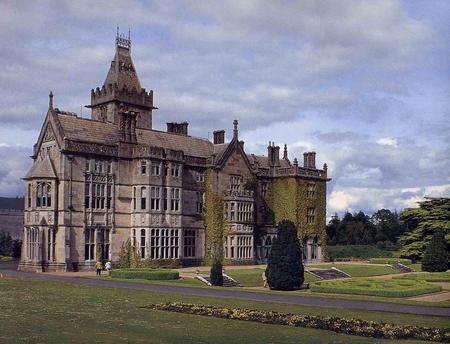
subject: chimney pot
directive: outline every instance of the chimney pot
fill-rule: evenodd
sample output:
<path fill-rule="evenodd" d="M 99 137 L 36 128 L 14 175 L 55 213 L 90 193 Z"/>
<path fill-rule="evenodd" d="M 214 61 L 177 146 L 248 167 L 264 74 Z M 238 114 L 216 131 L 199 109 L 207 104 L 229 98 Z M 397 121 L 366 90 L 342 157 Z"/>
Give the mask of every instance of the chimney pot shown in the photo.
<path fill-rule="evenodd" d="M 213 143 L 216 144 L 223 144 L 225 140 L 225 130 L 218 130 L 213 132 Z"/>

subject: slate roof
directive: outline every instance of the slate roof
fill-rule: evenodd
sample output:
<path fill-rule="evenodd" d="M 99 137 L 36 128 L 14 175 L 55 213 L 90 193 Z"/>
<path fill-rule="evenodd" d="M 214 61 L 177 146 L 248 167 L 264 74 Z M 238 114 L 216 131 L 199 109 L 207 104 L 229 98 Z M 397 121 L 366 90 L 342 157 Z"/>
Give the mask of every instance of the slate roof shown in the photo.
<path fill-rule="evenodd" d="M 24 178 L 25 179 L 40 178 L 47 178 L 52 179 L 57 178 L 56 172 L 50 159 L 47 155 L 43 160 L 37 160 L 29 171 Z"/>
<path fill-rule="evenodd" d="M 115 84 L 121 89 L 126 86 L 130 90 L 134 88 L 138 91 L 142 89 L 131 57 L 130 50 L 127 48 L 116 46 L 116 53 L 111 65 L 104 83 L 105 87 L 111 84 Z"/>
<path fill-rule="evenodd" d="M 115 145 L 119 140 L 117 126 L 113 124 L 64 114 L 58 114 L 58 118 L 63 130 L 64 136 L 71 140 L 86 142 Z M 136 129 L 137 142 L 140 144 L 161 147 L 167 149 L 183 151 L 185 155 L 200 157 L 209 157 L 213 152 L 214 148 L 212 143 L 206 139 L 197 138 L 173 133 L 169 133 L 155 130 L 141 129 Z"/>
<path fill-rule="evenodd" d="M 268 157 L 266 156 L 257 155 L 253 154 L 247 154 L 247 156 L 249 160 L 252 165 L 256 165 L 262 168 L 269 168 Z M 289 162 L 289 161 L 280 158 L 279 160 L 280 162 L 280 166 L 278 167 L 289 167 L 291 166 Z"/>

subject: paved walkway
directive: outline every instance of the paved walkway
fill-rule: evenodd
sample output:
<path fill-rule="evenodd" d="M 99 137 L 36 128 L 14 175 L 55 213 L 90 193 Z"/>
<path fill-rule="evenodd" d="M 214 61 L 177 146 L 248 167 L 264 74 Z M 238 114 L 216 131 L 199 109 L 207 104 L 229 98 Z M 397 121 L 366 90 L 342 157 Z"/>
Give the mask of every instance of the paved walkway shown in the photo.
<path fill-rule="evenodd" d="M 426 315 L 445 316 L 450 317 L 450 308 L 405 305 L 389 303 L 368 301 L 346 300 L 295 295 L 290 295 L 273 293 L 273 294 L 215 288 L 203 288 L 136 283 L 130 282 L 95 279 L 76 276 L 71 277 L 70 273 L 54 275 L 45 273 L 27 273 L 4 269 L 0 266 L 0 272 L 5 275 L 23 278 L 28 278 L 36 280 L 43 280 L 72 283 L 91 286 L 115 287 L 150 291 L 154 292 L 173 293 L 185 295 L 249 300 L 254 301 L 283 303 L 328 308 L 355 309 L 373 311 L 381 311 L 422 315 Z"/>

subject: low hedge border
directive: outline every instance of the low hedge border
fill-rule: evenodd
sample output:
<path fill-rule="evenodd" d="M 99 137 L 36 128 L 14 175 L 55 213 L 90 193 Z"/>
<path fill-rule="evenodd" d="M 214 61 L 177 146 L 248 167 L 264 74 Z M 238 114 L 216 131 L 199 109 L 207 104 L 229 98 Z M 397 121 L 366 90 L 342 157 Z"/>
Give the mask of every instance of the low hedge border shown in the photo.
<path fill-rule="evenodd" d="M 422 273 L 414 273 L 408 274 L 401 276 L 396 276 L 392 277 L 395 279 L 399 279 L 406 280 L 404 279 L 415 280 L 421 280 L 429 282 L 450 282 L 450 273 L 448 272 L 441 272 L 431 273 L 426 272 Z"/>
<path fill-rule="evenodd" d="M 417 288 L 413 290 L 380 290 L 356 288 L 351 288 L 331 286 L 315 285 L 311 285 L 310 288 L 313 292 L 329 293 L 336 294 L 347 294 L 366 295 L 371 296 L 390 297 L 397 298 L 408 297 L 431 293 L 438 292 L 442 290 L 440 286 L 433 286 Z"/>
<path fill-rule="evenodd" d="M 115 278 L 134 279 L 160 280 L 174 280 L 179 279 L 179 272 L 172 270 L 156 269 L 152 270 L 146 269 L 113 269 L 111 272 L 111 277 Z"/>
<path fill-rule="evenodd" d="M 334 317 L 304 315 L 247 309 L 233 308 L 227 308 L 181 303 L 162 303 L 141 307 L 149 309 L 213 317 L 271 324 L 310 328 L 334 331 L 334 332 L 367 337 L 391 339 L 412 339 L 433 341 L 450 343 L 450 328 L 444 329 L 413 326 L 403 326 L 386 323 L 369 321 L 358 319 L 349 319 Z"/>
<path fill-rule="evenodd" d="M 400 263 L 406 265 L 411 265 L 412 263 L 413 262 L 409 259 L 403 258 L 398 258 L 387 257 L 383 258 L 370 258 L 369 261 L 370 263 L 377 264 L 391 264 Z"/>

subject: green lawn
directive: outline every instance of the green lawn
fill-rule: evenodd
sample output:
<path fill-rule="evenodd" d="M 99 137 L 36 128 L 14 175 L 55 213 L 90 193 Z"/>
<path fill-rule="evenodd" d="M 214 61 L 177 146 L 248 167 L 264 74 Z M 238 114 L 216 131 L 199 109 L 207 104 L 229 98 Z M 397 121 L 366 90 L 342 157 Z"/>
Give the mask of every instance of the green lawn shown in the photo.
<path fill-rule="evenodd" d="M 379 265 L 373 265 L 365 264 L 367 265 L 349 264 L 338 264 L 340 263 L 334 264 L 331 263 L 327 264 L 309 265 L 308 267 L 309 269 L 320 268 L 328 268 L 334 267 L 340 269 L 348 274 L 352 277 L 366 277 L 398 273 L 399 272 L 389 266 Z"/>
<path fill-rule="evenodd" d="M 314 292 L 319 292 L 343 294 L 347 294 L 370 295 L 388 297 L 407 297 L 441 291 L 441 287 L 437 285 L 431 284 L 422 280 L 394 279 L 387 280 L 359 278 L 356 279 L 351 279 L 315 282 L 311 286 L 311 290 Z"/>
<path fill-rule="evenodd" d="M 226 271 L 227 276 L 228 275 L 240 283 L 244 287 L 263 287 L 262 273 L 264 272 L 264 269 L 258 268 L 253 269 L 231 269 Z M 310 283 L 318 280 L 316 277 L 311 275 L 312 274 L 305 273 L 304 277 L 306 283 Z"/>
<path fill-rule="evenodd" d="M 130 289 L 99 287 L 24 279 L 2 278 L 0 282 L 0 303 L 2 307 L 0 314 L 0 343 L 90 343 L 94 342 L 111 343 L 123 342 L 144 343 L 297 343 L 397 343 L 398 341 L 382 340 L 337 334 L 327 331 L 262 324 L 148 310 L 139 307 L 152 303 L 179 301 L 224 306 L 270 310 L 300 314 L 330 315 L 421 326 L 448 327 L 449 322 L 447 318 L 389 313 L 320 308 L 214 298 L 188 297 L 175 294 L 155 293 Z M 399 341 L 403 343 L 425 343 L 417 341 Z"/>

